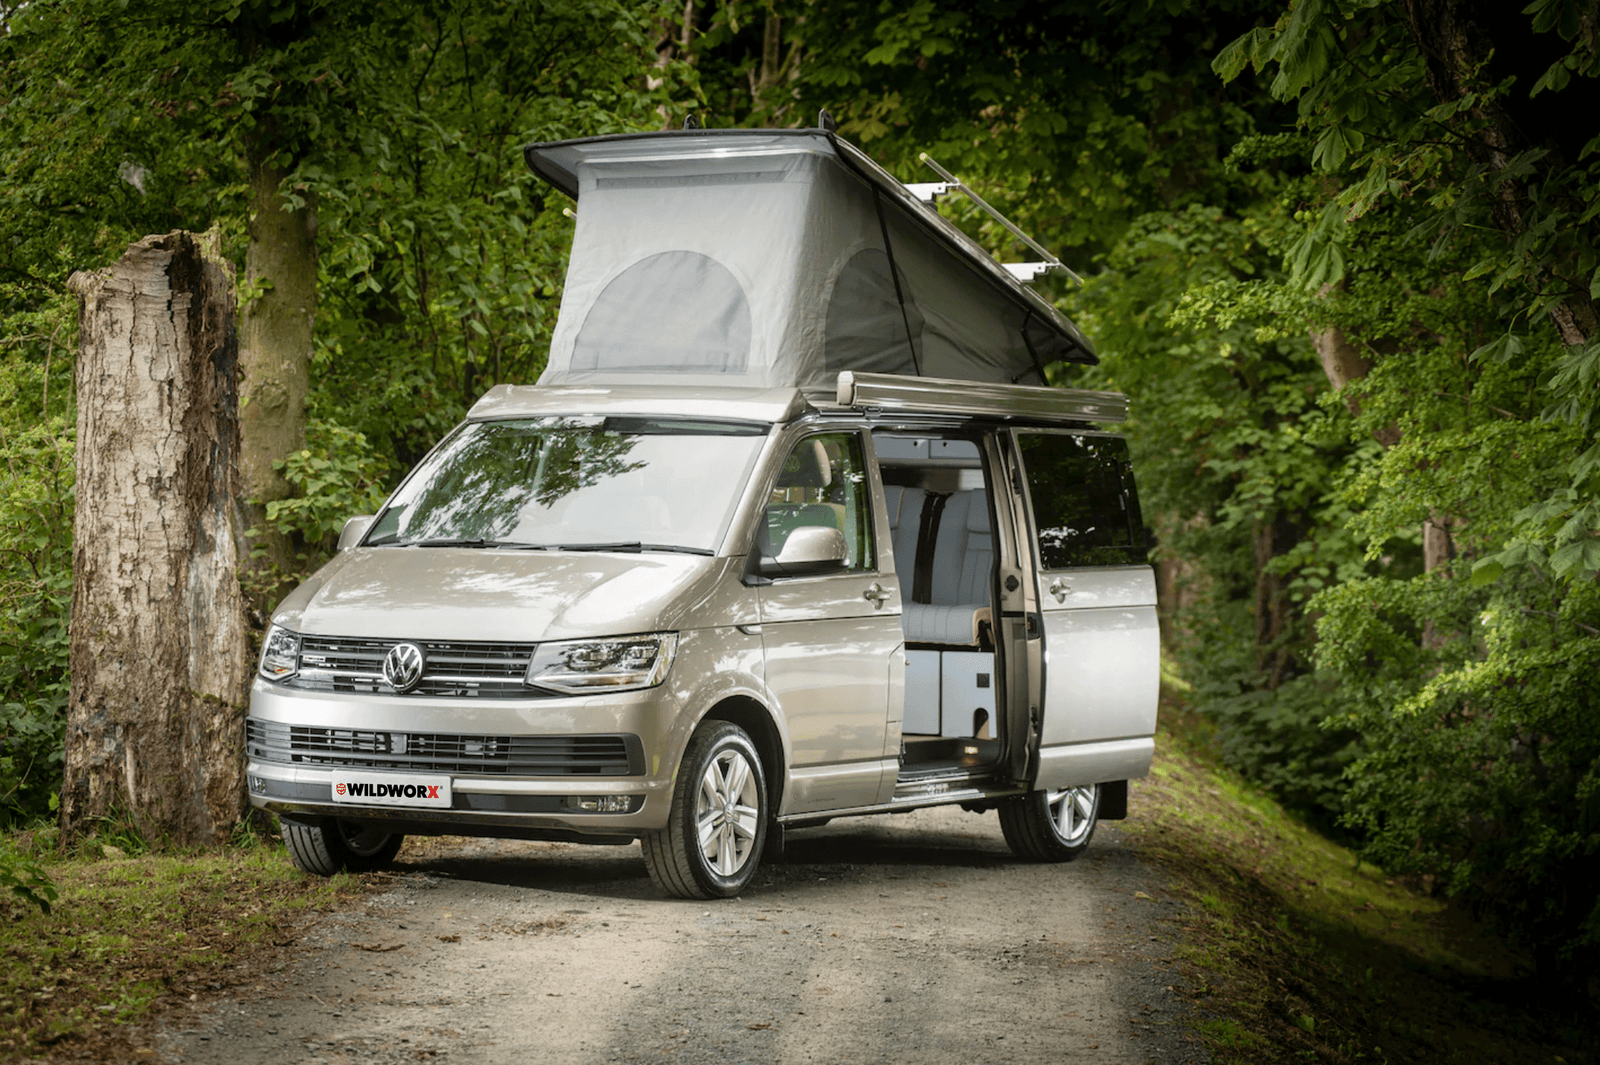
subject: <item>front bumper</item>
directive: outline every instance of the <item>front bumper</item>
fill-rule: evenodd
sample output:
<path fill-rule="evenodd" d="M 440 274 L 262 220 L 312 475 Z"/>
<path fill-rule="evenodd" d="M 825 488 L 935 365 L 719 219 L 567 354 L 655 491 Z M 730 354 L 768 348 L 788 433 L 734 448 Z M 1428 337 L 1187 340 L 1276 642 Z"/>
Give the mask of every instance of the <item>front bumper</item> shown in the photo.
<path fill-rule="evenodd" d="M 292 819 L 311 821 L 337 817 L 413 834 L 455 834 L 619 842 L 666 826 L 673 781 L 661 750 L 674 744 L 675 709 L 660 688 L 614 695 L 525 700 L 436 700 L 377 695 L 345 695 L 293 690 L 258 679 L 253 686 L 248 731 L 247 784 L 252 805 Z M 334 801 L 333 778 L 345 771 L 443 774 L 451 779 L 451 806 L 447 809 Z M 600 798 L 612 807 L 626 802 L 628 813 L 599 812 Z"/>

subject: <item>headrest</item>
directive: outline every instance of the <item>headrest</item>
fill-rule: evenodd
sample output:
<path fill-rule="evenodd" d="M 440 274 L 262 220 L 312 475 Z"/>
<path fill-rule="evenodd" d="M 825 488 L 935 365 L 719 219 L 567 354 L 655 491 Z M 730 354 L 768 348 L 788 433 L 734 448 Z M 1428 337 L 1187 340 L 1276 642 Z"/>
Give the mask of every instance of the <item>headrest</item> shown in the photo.
<path fill-rule="evenodd" d="M 777 481 L 777 488 L 824 488 L 831 484 L 831 465 L 821 439 L 814 439 L 798 446 L 786 461 Z"/>
<path fill-rule="evenodd" d="M 898 515 L 903 493 L 907 490 L 903 486 L 893 485 L 883 485 L 886 508 L 888 512 L 891 526 L 898 524 Z"/>
<path fill-rule="evenodd" d="M 991 530 L 991 518 L 985 495 L 982 490 L 974 489 L 957 493 L 958 496 L 965 497 L 967 506 L 965 525 L 966 530 L 973 533 L 989 534 Z"/>

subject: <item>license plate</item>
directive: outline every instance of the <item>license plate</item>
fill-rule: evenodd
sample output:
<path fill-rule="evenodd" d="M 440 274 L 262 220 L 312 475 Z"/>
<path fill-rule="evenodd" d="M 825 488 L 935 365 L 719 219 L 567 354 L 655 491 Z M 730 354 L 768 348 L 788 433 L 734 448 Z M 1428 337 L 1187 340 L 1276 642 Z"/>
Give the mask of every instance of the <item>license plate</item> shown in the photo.
<path fill-rule="evenodd" d="M 332 779 L 332 800 L 336 803 L 363 805 L 386 805 L 416 807 L 450 808 L 452 804 L 450 776 L 406 773 L 389 773 L 337 770 Z"/>

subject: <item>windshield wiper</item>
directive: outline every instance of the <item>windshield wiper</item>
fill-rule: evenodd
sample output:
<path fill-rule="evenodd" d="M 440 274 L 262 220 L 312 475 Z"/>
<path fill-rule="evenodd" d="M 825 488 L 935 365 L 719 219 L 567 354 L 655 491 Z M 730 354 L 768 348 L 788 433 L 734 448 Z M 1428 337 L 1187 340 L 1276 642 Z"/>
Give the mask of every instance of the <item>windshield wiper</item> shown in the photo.
<path fill-rule="evenodd" d="M 668 544 L 645 543 L 630 541 L 624 542 L 575 544 L 560 544 L 542 545 L 549 550 L 580 551 L 610 551 L 631 553 L 648 552 L 660 552 L 683 553 L 707 556 L 714 554 L 711 550 Z"/>
<path fill-rule="evenodd" d="M 630 541 L 560 544 L 540 544 L 479 538 L 434 538 L 413 540 L 390 539 L 369 546 L 391 545 L 417 547 L 484 548 L 516 550 L 541 550 L 552 551 L 640 553 L 646 551 L 680 553 L 708 556 L 714 554 L 711 550 L 667 544 L 642 543 L 637 541 Z"/>

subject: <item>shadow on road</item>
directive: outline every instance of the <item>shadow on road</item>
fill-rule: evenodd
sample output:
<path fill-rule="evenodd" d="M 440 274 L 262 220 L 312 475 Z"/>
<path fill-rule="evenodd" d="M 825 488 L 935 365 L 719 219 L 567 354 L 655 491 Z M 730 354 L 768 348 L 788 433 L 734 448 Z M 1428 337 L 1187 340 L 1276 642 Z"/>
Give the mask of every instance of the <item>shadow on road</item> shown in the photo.
<path fill-rule="evenodd" d="M 894 880 L 936 880 L 956 872 L 997 870 L 1017 865 L 994 823 L 985 824 L 969 818 L 932 825 L 895 822 L 855 821 L 789 831 L 783 860 L 765 863 L 744 895 L 750 899 L 767 894 L 827 891 L 841 880 L 888 875 Z M 409 846 L 392 868 L 397 873 L 424 873 L 456 880 L 615 899 L 660 900 L 661 896 L 645 872 L 637 844 L 621 847 L 452 838 L 418 841 Z"/>

